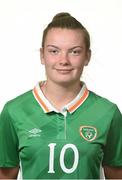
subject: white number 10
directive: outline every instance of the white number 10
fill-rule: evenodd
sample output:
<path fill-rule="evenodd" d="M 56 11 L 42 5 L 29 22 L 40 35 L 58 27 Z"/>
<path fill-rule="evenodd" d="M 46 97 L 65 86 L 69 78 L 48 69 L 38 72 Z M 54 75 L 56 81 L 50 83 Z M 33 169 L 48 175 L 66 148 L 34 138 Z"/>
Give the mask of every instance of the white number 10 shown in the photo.
<path fill-rule="evenodd" d="M 69 174 L 75 171 L 78 165 L 79 158 L 79 154 L 77 148 L 74 144 L 66 144 L 66 146 L 65 144 L 61 150 L 60 155 L 60 164 L 61 168 L 64 172 Z M 49 163 L 49 169 L 48 173 L 55 173 L 54 166 L 54 161 L 55 157 L 54 159 L 55 154 L 54 152 L 56 144 L 57 143 L 51 143 L 48 145 L 50 148 Z M 74 154 L 74 162 L 71 168 L 67 169 L 69 168 L 66 168 L 64 161 L 64 158 L 66 150 L 69 149 L 70 148 L 73 150 Z"/>

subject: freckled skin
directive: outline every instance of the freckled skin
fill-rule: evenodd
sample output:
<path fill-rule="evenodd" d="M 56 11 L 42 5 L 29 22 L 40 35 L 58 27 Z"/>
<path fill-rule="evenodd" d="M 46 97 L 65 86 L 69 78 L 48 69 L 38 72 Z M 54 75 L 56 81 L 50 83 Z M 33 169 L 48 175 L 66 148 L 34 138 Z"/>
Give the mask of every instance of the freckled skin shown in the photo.
<path fill-rule="evenodd" d="M 90 50 L 87 50 L 86 47 L 84 39 L 84 35 L 82 31 L 80 30 L 75 30 L 56 28 L 54 28 L 50 30 L 47 34 L 44 46 L 44 49 L 41 49 L 41 61 L 45 66 L 47 76 L 47 80 L 52 82 L 59 83 L 70 83 L 68 84 L 79 82 L 83 69 L 88 63 L 90 59 Z"/>

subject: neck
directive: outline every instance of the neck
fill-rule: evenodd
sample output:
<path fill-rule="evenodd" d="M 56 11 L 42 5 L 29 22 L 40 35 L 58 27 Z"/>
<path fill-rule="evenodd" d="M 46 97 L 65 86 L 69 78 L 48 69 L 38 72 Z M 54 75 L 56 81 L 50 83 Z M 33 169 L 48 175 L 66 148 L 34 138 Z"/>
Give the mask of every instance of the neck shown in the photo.
<path fill-rule="evenodd" d="M 43 87 L 42 85 L 42 90 L 47 99 L 52 103 L 55 108 L 59 110 L 64 106 L 70 102 L 76 97 L 79 92 L 81 88 L 81 82 L 76 82 L 70 85 L 64 85 L 56 84 L 47 80 L 46 84 Z"/>

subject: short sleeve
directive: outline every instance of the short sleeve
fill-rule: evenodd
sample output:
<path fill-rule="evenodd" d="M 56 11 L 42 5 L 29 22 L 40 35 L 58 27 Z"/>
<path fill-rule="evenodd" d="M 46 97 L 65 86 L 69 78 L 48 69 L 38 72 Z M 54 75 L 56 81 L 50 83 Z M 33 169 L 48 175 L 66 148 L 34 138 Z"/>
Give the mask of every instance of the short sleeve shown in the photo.
<path fill-rule="evenodd" d="M 109 166 L 118 167 L 122 166 L 122 115 L 118 108 L 119 107 L 116 107 L 113 117 L 110 127 L 108 135 L 106 144 L 104 148 L 104 155 L 103 162 L 103 166 L 105 165 Z"/>
<path fill-rule="evenodd" d="M 12 119 L 8 110 L 8 108 L 7 104 L 6 104 L 3 109 L 0 116 L 0 167 L 15 167 L 19 165 L 19 161 L 18 148 L 18 140 L 14 126 L 12 123 Z"/>

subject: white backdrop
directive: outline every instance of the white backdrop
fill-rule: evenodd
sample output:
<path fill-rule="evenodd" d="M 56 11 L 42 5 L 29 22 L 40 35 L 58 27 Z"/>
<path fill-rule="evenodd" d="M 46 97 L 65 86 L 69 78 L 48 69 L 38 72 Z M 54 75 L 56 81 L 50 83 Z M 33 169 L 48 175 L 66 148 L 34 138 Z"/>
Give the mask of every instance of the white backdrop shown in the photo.
<path fill-rule="evenodd" d="M 46 1 L 38 0 L 0 0 L 0 111 L 5 103 L 5 102 L 30 89 L 39 81 L 45 78 L 44 67 L 40 64 L 39 53 L 39 49 L 41 44 L 41 40 L 42 32 L 44 28 L 49 22 L 55 14 L 59 12 L 66 11 L 70 13 L 74 16 L 87 28 L 91 35 L 91 42 L 92 56 L 91 61 L 89 65 L 85 70 L 83 76 L 84 81 L 87 83 L 88 88 L 97 93 L 109 99 L 117 104 L 122 111 L 122 79 L 121 81 L 122 73 L 121 69 L 122 63 L 122 0 L 75 0 L 44 0 Z"/>
<path fill-rule="evenodd" d="M 34 85 L 40 80 L 45 78 L 44 67 L 40 64 L 39 53 L 39 49 L 41 44 L 41 40 L 42 32 L 45 27 L 56 13 L 64 11 L 71 13 L 75 17 L 86 27 L 91 35 L 91 42 L 92 56 L 91 61 L 89 65 L 85 70 L 83 75 L 83 79 L 86 83 L 89 89 L 109 99 L 117 104 L 122 112 L 122 73 L 121 69 L 122 63 L 122 1 L 120 0 L 43 0 L 0 0 L 0 111 L 5 103 L 5 102 L 33 88 Z"/>

